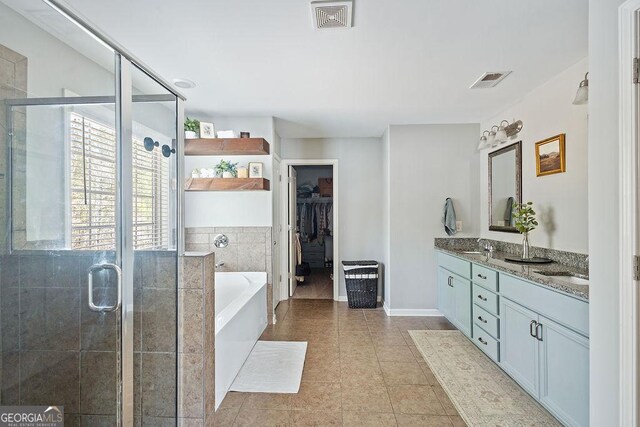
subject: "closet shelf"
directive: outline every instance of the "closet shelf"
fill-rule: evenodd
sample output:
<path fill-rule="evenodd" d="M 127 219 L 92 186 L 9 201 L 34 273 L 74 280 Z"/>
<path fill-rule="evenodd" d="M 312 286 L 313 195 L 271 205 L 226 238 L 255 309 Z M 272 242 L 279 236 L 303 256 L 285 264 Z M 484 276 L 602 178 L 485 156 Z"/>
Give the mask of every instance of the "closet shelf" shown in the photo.
<path fill-rule="evenodd" d="M 270 152 L 270 144 L 263 138 L 199 138 L 197 139 L 185 139 L 184 151 L 186 156 L 217 155 L 268 155 Z"/>
<path fill-rule="evenodd" d="M 297 198 L 297 203 L 301 204 L 306 203 L 332 203 L 333 201 L 333 197 L 321 197 L 317 198 Z"/>
<path fill-rule="evenodd" d="M 270 180 L 263 178 L 190 178 L 186 180 L 185 190 L 188 191 L 266 191 L 270 190 Z"/>

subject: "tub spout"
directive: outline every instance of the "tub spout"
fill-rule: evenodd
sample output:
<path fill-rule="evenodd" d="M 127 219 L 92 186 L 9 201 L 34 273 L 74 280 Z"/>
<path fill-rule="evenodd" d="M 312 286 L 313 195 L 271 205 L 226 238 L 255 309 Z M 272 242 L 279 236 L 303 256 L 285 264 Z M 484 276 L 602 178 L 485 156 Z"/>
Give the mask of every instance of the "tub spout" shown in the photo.
<path fill-rule="evenodd" d="M 218 269 L 218 268 L 223 266 L 225 265 L 224 261 L 219 261 L 221 262 L 216 262 L 215 264 L 215 268 Z"/>

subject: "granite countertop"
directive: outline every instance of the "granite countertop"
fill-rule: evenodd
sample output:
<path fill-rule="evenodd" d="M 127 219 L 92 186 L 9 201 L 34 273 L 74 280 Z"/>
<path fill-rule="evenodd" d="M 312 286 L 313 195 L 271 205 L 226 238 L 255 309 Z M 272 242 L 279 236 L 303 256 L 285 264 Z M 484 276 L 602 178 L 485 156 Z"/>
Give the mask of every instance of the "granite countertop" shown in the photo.
<path fill-rule="evenodd" d="M 470 248 L 457 248 L 450 245 L 440 245 L 436 242 L 435 248 L 440 251 L 465 259 L 477 264 L 486 266 L 556 290 L 584 300 L 589 300 L 589 285 L 582 285 L 574 284 L 561 278 L 555 278 L 536 273 L 536 271 L 555 272 L 569 272 L 581 276 L 588 277 L 588 270 L 565 264 L 554 262 L 547 264 L 523 264 L 513 263 L 505 261 L 505 257 L 513 257 L 513 254 L 499 251 L 493 253 L 492 257 L 488 258 L 483 254 L 475 254 L 463 253 Z"/>

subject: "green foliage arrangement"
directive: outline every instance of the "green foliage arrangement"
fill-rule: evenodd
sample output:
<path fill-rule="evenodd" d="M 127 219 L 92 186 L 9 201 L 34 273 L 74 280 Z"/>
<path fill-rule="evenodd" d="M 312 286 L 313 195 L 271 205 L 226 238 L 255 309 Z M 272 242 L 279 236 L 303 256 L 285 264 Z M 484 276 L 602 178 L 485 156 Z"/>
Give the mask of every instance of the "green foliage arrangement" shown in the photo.
<path fill-rule="evenodd" d="M 528 233 L 533 230 L 539 225 L 535 217 L 536 213 L 533 208 L 533 202 L 528 202 L 523 204 L 513 203 L 513 211 L 512 215 L 515 221 L 515 226 L 518 231 L 523 234 Z"/>
<path fill-rule="evenodd" d="M 184 130 L 187 131 L 199 132 L 200 128 L 200 124 L 199 120 L 195 119 L 190 119 L 187 117 L 184 123 Z"/>
<path fill-rule="evenodd" d="M 225 172 L 231 172 L 235 178 L 236 176 L 237 178 L 237 167 L 238 163 L 233 163 L 223 160 L 221 160 L 214 168 L 217 176 L 221 176 Z"/>

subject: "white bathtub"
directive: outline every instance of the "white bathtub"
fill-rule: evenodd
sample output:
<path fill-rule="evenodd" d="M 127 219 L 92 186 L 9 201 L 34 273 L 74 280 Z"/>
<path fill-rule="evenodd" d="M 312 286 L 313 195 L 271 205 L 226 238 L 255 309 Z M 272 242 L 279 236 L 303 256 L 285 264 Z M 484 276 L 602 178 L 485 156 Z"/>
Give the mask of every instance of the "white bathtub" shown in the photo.
<path fill-rule="evenodd" d="M 215 404 L 216 410 L 224 398 L 235 378 L 255 344 L 267 325 L 267 303 L 266 299 L 267 285 L 267 274 L 262 272 L 253 272 L 221 273 L 215 272 L 215 279 Z"/>

